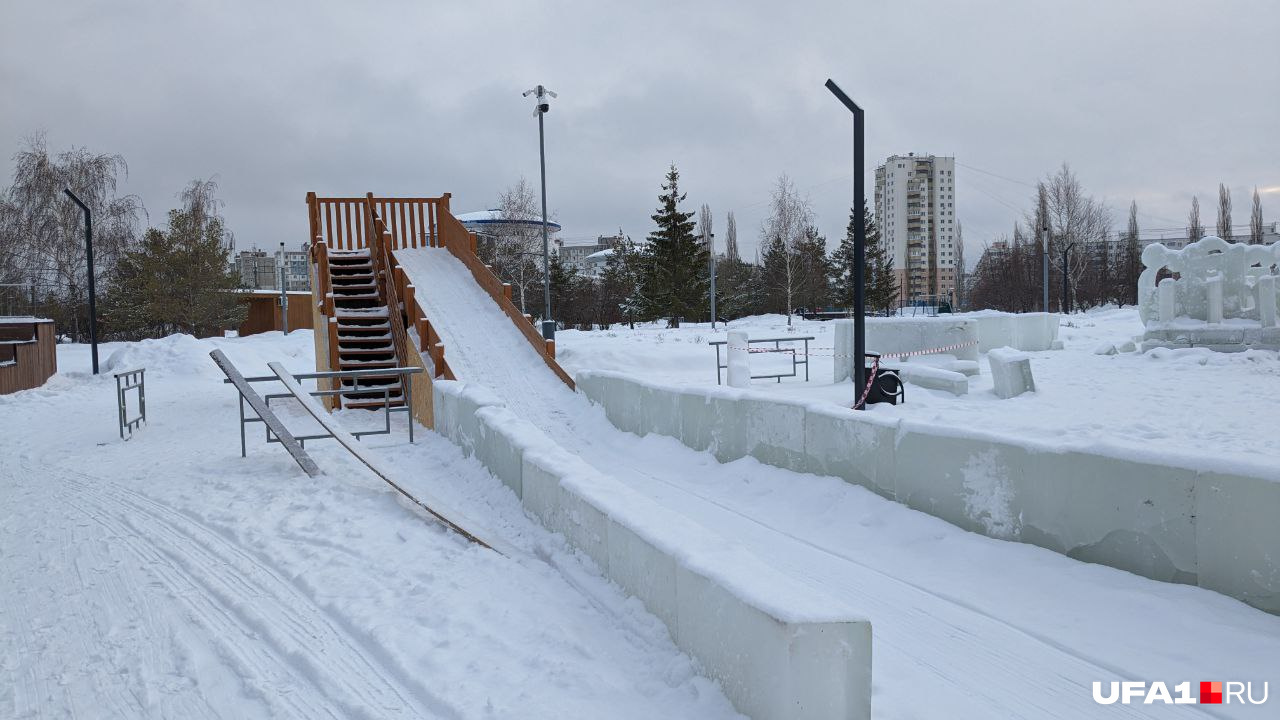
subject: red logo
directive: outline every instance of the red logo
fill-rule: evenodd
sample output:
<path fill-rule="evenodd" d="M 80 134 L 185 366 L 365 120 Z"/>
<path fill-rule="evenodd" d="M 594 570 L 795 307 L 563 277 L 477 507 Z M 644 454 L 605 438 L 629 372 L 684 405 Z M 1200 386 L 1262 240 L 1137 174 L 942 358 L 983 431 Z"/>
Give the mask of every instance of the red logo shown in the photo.
<path fill-rule="evenodd" d="M 1199 704 L 1221 704 L 1223 699 L 1222 694 L 1223 689 L 1222 682 L 1208 682 L 1200 681 Z"/>

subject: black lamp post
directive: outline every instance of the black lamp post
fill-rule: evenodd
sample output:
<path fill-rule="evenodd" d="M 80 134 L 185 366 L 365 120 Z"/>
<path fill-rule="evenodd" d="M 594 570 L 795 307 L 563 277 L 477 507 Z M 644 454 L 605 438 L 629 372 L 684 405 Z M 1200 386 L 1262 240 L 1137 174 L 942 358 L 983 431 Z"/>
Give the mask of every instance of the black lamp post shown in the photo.
<path fill-rule="evenodd" d="M 855 276 L 854 281 L 854 352 L 853 382 L 855 389 L 855 398 L 861 397 L 867 381 L 865 363 L 865 252 L 866 234 L 865 230 L 864 129 L 865 123 L 863 110 L 838 87 L 832 80 L 828 79 L 825 85 L 854 116 L 854 226 L 855 236 L 854 259 Z"/>
<path fill-rule="evenodd" d="M 542 326 L 543 339 L 554 340 L 556 326 L 552 316 L 549 268 L 549 250 L 545 171 L 544 126 L 543 116 L 549 111 L 549 98 L 557 97 L 557 94 L 541 85 L 522 93 L 526 97 L 533 93 L 535 97 L 535 114 L 538 118 L 540 163 L 542 212 L 541 220 L 543 240 L 544 300 L 544 312 Z"/>
<path fill-rule="evenodd" d="M 99 374 L 99 364 L 97 336 L 96 307 L 95 268 L 92 239 L 92 218 L 90 208 L 75 195 L 69 188 L 65 188 L 64 193 L 80 207 L 84 215 L 85 221 L 85 240 L 87 260 L 87 271 L 89 302 L 89 325 L 93 374 Z"/>

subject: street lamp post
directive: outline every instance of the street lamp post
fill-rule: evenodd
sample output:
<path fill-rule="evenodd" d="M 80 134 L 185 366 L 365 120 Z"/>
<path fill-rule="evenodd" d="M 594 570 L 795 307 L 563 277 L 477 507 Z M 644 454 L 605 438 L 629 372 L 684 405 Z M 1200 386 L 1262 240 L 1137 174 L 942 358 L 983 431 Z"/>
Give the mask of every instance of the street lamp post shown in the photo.
<path fill-rule="evenodd" d="M 864 111 L 842 91 L 832 80 L 828 79 L 825 85 L 854 116 L 854 230 L 855 234 L 854 255 L 854 339 L 853 382 L 855 390 L 855 400 L 861 397 L 866 386 L 865 349 L 865 247 L 866 240 L 865 219 L 864 154 Z M 865 409 L 863 405 L 854 409 Z"/>
<path fill-rule="evenodd" d="M 534 115 L 538 117 L 542 212 L 541 219 L 543 242 L 544 300 L 544 312 L 542 324 L 542 333 L 545 340 L 554 340 L 556 326 L 552 316 L 549 268 L 549 248 L 546 191 L 544 130 L 543 116 L 549 111 L 549 98 L 554 98 L 558 95 L 541 85 L 522 93 L 524 97 L 535 95 L 535 106 Z"/>
<path fill-rule="evenodd" d="M 95 278 L 95 268 L 92 238 L 92 216 L 90 208 L 68 188 L 64 188 L 64 194 L 70 198 L 82 210 L 85 220 L 85 237 L 89 302 L 89 326 L 91 350 L 92 371 L 95 376 L 99 373 L 99 361 L 97 335 Z"/>

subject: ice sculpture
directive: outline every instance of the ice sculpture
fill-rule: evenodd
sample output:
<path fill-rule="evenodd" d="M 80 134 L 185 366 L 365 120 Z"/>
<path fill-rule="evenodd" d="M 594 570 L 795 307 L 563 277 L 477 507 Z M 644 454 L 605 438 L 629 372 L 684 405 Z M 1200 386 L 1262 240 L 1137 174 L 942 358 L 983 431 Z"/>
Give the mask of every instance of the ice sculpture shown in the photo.
<path fill-rule="evenodd" d="M 1140 316 L 1145 326 L 1142 348 L 1203 346 L 1222 351 L 1233 351 L 1254 348 L 1280 349 L 1280 329 L 1277 325 L 1276 275 L 1280 260 L 1280 244 L 1256 245 L 1228 242 L 1216 236 L 1207 236 L 1177 251 L 1155 242 L 1141 252 L 1144 269 L 1138 280 L 1138 296 Z"/>

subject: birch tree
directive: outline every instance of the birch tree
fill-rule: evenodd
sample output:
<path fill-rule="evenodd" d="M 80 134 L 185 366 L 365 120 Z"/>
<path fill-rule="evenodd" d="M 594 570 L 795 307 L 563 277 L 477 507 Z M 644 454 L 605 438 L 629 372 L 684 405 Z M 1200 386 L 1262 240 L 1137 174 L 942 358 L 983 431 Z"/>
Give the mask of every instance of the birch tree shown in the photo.
<path fill-rule="evenodd" d="M 762 244 L 765 248 L 764 259 L 764 272 L 766 284 L 772 299 L 782 305 L 790 327 L 796 294 L 800 287 L 800 261 L 797 250 L 807 228 L 813 224 L 814 214 L 807 200 L 800 197 L 791 180 L 784 174 L 777 179 L 770 201 L 770 214 L 762 226 Z"/>

